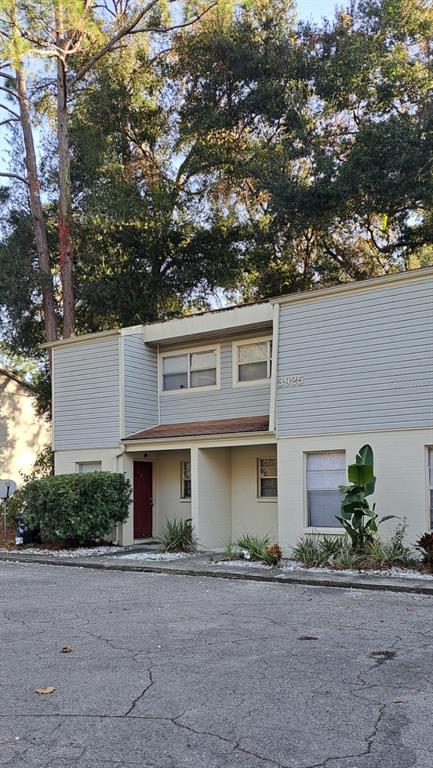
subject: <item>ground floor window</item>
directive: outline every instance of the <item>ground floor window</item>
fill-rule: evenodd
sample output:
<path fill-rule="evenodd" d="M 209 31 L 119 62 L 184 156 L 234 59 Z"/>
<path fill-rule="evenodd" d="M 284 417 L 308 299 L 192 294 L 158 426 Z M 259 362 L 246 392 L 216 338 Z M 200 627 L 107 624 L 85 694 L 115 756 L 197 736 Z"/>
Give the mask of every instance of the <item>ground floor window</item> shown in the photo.
<path fill-rule="evenodd" d="M 77 463 L 77 469 L 78 473 L 87 473 L 94 472 L 102 470 L 102 463 L 99 461 L 89 461 L 85 462 L 81 462 Z"/>
<path fill-rule="evenodd" d="M 277 480 L 277 458 L 259 458 L 257 463 L 258 485 L 258 498 L 277 498 L 278 493 Z"/>
<path fill-rule="evenodd" d="M 187 500 L 191 499 L 191 461 L 181 461 L 181 499 Z"/>
<path fill-rule="evenodd" d="M 313 527 L 340 527 L 336 517 L 340 510 L 342 496 L 338 490 L 338 486 L 346 484 L 346 463 L 344 451 L 333 451 L 307 454 L 307 471 L 306 475 L 308 512 L 308 526 Z"/>
<path fill-rule="evenodd" d="M 428 472 L 429 494 L 430 516 L 430 528 L 433 529 L 433 446 L 428 449 Z"/>

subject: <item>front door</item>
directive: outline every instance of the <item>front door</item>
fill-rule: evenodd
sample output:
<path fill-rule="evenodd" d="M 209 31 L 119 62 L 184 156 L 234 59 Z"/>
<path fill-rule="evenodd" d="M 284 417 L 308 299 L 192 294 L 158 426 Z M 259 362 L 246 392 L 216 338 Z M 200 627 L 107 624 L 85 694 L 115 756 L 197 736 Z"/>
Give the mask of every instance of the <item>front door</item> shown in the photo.
<path fill-rule="evenodd" d="M 142 539 L 152 537 L 152 513 L 153 509 L 152 490 L 152 463 L 143 461 L 134 461 L 133 505 L 134 515 L 134 539 Z"/>

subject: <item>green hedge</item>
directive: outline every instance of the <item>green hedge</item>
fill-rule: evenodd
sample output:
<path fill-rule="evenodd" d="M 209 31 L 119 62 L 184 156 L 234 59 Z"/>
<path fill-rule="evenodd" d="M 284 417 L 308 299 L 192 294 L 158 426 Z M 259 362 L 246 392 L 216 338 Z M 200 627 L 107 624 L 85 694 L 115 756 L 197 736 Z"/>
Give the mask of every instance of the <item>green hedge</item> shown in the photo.
<path fill-rule="evenodd" d="M 131 496 L 131 487 L 129 481 L 121 474 L 106 472 L 87 473 L 51 476 L 33 480 L 15 494 L 11 512 L 22 515 L 28 526 L 32 529 L 40 527 L 42 539 L 53 542 L 74 542 L 78 544 L 87 544 L 97 542 L 112 531 L 116 524 L 125 522 L 128 516 Z"/>

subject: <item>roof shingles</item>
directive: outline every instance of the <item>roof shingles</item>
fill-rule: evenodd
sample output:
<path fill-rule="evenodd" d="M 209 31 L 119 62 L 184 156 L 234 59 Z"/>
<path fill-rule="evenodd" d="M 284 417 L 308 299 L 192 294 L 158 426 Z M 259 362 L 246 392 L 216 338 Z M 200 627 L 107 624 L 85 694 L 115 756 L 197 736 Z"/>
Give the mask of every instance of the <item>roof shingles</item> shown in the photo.
<path fill-rule="evenodd" d="M 269 431 L 269 416 L 252 416 L 252 417 L 229 419 L 196 421 L 192 422 L 172 424 L 161 424 L 136 433 L 125 438 L 126 441 L 135 440 L 137 441 L 196 436 L 233 434 L 257 432 L 265 432 Z"/>

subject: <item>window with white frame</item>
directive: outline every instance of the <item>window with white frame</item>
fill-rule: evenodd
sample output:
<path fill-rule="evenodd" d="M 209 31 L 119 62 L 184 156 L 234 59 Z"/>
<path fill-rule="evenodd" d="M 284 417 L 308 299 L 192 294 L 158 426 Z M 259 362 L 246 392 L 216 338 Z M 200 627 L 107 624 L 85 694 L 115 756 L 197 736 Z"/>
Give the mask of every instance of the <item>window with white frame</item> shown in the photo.
<path fill-rule="evenodd" d="M 257 460 L 258 498 L 277 498 L 278 494 L 277 475 L 277 458 L 260 458 Z"/>
<path fill-rule="evenodd" d="M 164 355 L 162 358 L 162 387 L 163 391 L 169 391 L 184 390 L 193 388 L 212 387 L 217 387 L 217 349 L 213 348 L 210 349 L 172 355 Z"/>
<path fill-rule="evenodd" d="M 89 473 L 103 470 L 102 469 L 102 463 L 99 461 L 89 461 L 77 463 L 77 469 L 78 473 Z"/>
<path fill-rule="evenodd" d="M 430 528 L 433 529 L 433 447 L 428 448 L 428 473 L 429 495 L 430 522 Z"/>
<path fill-rule="evenodd" d="M 308 525 L 312 527 L 341 527 L 336 517 L 340 512 L 340 506 L 343 497 L 338 490 L 339 485 L 346 485 L 346 460 L 344 451 L 328 451 L 330 452 L 313 453 L 307 454 L 307 471 L 306 475 L 308 510 Z"/>
<path fill-rule="evenodd" d="M 181 461 L 181 500 L 191 500 L 191 461 Z"/>
<path fill-rule="evenodd" d="M 243 343 L 243 342 L 235 344 L 235 382 L 239 384 L 250 382 L 265 380 L 271 378 L 272 356 L 272 339 L 266 339 Z"/>

